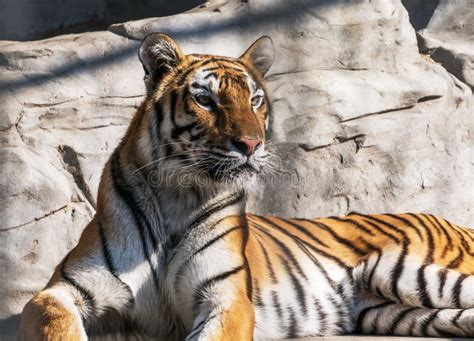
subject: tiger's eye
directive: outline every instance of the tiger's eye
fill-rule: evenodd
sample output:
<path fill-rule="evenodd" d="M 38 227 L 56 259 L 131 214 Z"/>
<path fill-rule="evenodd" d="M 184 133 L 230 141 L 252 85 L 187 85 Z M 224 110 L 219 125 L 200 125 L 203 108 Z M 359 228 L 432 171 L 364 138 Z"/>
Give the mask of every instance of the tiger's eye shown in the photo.
<path fill-rule="evenodd" d="M 263 100 L 263 96 L 256 96 L 251 99 L 251 103 L 253 107 L 258 107 L 262 104 Z"/>
<path fill-rule="evenodd" d="M 201 105 L 204 106 L 208 106 L 212 103 L 212 99 L 208 96 L 203 95 L 199 95 L 195 97 L 196 102 Z"/>

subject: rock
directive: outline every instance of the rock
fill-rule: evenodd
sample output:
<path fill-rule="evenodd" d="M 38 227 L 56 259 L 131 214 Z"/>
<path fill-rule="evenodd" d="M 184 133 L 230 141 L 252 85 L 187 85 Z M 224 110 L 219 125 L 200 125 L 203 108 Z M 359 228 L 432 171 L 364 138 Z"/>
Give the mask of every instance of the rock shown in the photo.
<path fill-rule="evenodd" d="M 309 217 L 345 214 L 351 211 L 377 212 L 425 211 L 444 216 L 461 225 L 473 225 L 474 147 L 471 89 L 440 65 L 419 55 L 415 31 L 401 2 L 397 0 L 362 2 L 293 1 L 290 8 L 284 0 L 218 0 L 182 14 L 113 25 L 110 31 L 68 35 L 30 43 L 0 42 L 1 151 L 0 208 L 0 271 L 13 275 L 0 283 L 0 294 L 8 298 L 0 308 L 0 330 L 14 333 L 18 315 L 27 300 L 45 285 L 55 266 L 74 244 L 93 214 L 98 183 L 103 165 L 123 134 L 145 92 L 142 68 L 136 56 L 139 40 L 152 31 L 167 32 L 177 39 L 187 52 L 201 52 L 238 56 L 258 36 L 269 34 L 275 42 L 277 58 L 267 77 L 274 108 L 270 123 L 269 147 L 274 155 L 274 169 L 251 197 L 249 208 L 252 212 Z"/>
<path fill-rule="evenodd" d="M 422 3 L 417 6 L 413 6 L 412 17 L 416 20 L 421 21 L 420 17 L 425 17 L 426 25 L 420 26 L 418 32 L 418 36 L 421 52 L 429 54 L 433 60 L 440 63 L 451 73 L 474 89 L 474 0 L 458 1 L 460 0 L 442 0 L 440 1 L 424 1 L 435 5 L 434 9 L 431 13 L 426 13 L 422 14 L 421 8 L 426 8 L 426 4 Z"/>
<path fill-rule="evenodd" d="M 63 33 L 81 32 L 100 29 L 104 29 L 112 23 L 147 17 L 152 13 L 157 16 L 176 14 L 199 5 L 204 0 L 182 0 L 178 1 L 158 0 L 144 0 L 131 2 L 126 0 L 44 0 L 40 1 L 20 0 L 13 1 L 9 0 L 0 0 L 0 40 L 27 40 L 42 39 Z"/>

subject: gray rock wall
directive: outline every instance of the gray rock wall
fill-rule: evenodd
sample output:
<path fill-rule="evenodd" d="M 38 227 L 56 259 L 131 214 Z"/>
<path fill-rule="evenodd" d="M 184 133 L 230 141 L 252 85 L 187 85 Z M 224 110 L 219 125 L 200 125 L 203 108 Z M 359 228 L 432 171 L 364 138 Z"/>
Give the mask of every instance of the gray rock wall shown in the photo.
<path fill-rule="evenodd" d="M 143 0 L 137 1 L 115 0 L 0 0 L 0 40 L 33 40 L 46 38 L 59 34 L 104 29 L 112 23 L 154 16 L 162 16 L 175 14 L 194 7 L 205 1 L 201 0 L 181 0 L 177 1 L 161 0 Z"/>
<path fill-rule="evenodd" d="M 438 4 L 426 27 L 425 27 L 418 32 L 418 37 L 420 44 L 420 50 L 431 55 L 432 59 L 440 63 L 444 68 L 474 89 L 474 0 L 441 0 Z"/>
<path fill-rule="evenodd" d="M 23 305 L 34 293 L 45 285 L 55 266 L 74 245 L 94 213 L 95 197 L 102 167 L 125 130 L 145 91 L 142 81 L 143 72 L 136 56 L 138 41 L 151 31 L 164 31 L 176 38 L 187 52 L 203 52 L 238 56 L 257 36 L 269 34 L 275 42 L 277 58 L 267 77 L 274 108 L 269 135 L 269 144 L 277 160 L 274 173 L 251 196 L 250 211 L 307 217 L 345 214 L 351 211 L 370 212 L 425 211 L 444 216 L 459 224 L 473 225 L 474 152 L 472 91 L 469 85 L 426 54 L 420 55 L 415 30 L 410 23 L 407 11 L 399 0 L 359 1 L 303 1 L 265 0 L 217 0 L 200 9 L 166 18 L 154 18 L 114 25 L 106 32 L 66 35 L 32 43 L 0 42 L 0 215 L 0 273 L 8 275 L 0 282 L 0 332 L 13 334 Z M 453 32 L 460 48 L 469 42 L 467 36 Z M 442 10 L 435 13 L 442 20 Z"/>

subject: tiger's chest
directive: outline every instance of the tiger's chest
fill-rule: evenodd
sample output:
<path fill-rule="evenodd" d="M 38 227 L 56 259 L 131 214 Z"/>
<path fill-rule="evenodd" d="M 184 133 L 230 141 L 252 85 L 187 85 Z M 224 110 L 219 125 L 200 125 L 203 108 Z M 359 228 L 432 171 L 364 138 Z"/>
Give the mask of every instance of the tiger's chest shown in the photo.
<path fill-rule="evenodd" d="M 242 260 L 241 254 L 235 252 L 234 246 L 228 244 L 228 241 L 218 238 L 223 232 L 217 229 L 211 231 L 203 229 L 200 232 L 197 228 L 195 233 L 185 238 L 176 248 L 173 252 L 170 260 L 166 266 L 166 274 L 164 280 L 164 285 L 169 301 L 182 324 L 185 330 L 190 331 L 196 318 L 200 311 L 197 306 L 199 298 L 196 294 L 197 290 L 205 283 L 219 275 L 240 264 Z M 225 295 L 219 300 L 226 301 Z"/>

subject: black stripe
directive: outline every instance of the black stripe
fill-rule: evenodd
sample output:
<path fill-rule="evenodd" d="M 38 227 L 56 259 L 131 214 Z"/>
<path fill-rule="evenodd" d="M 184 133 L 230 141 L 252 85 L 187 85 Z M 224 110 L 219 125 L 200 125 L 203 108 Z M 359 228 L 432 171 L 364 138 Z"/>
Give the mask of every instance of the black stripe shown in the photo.
<path fill-rule="evenodd" d="M 439 285 L 439 292 L 438 290 L 439 299 L 442 300 L 443 296 L 443 290 L 446 282 L 448 271 L 449 270 L 445 268 L 438 271 Z"/>
<path fill-rule="evenodd" d="M 382 254 L 381 252 L 378 252 L 376 261 L 373 266 L 369 275 L 368 280 L 368 288 L 372 290 L 372 285 L 373 277 L 376 271 L 376 269 L 380 261 Z"/>
<path fill-rule="evenodd" d="M 346 330 L 345 327 L 344 322 L 347 322 L 347 307 L 346 307 L 340 302 L 336 299 L 337 295 L 336 297 L 332 296 L 329 296 L 329 300 L 333 305 L 335 309 L 336 307 L 336 320 L 335 324 L 339 329 L 337 333 L 338 334 L 345 334 Z"/>
<path fill-rule="evenodd" d="M 370 306 L 363 309 L 361 311 L 358 316 L 356 324 L 356 333 L 361 333 L 363 332 L 362 328 L 363 324 L 363 321 L 368 312 L 373 309 L 378 309 L 383 308 L 389 305 L 391 305 L 394 303 L 392 302 L 385 302 L 374 306 Z"/>
<path fill-rule="evenodd" d="M 246 88 L 248 84 L 246 80 L 248 78 L 237 75 L 233 75 L 223 74 L 221 78 L 224 82 L 225 80 L 226 87 L 229 87 L 230 85 L 230 81 L 231 81 L 239 85 L 243 88 Z"/>
<path fill-rule="evenodd" d="M 280 321 L 282 320 L 283 314 L 280 302 L 279 301 L 278 293 L 277 292 L 272 290 L 271 292 L 272 300 L 273 305 L 276 311 Z"/>
<path fill-rule="evenodd" d="M 188 228 L 184 234 L 185 235 L 176 235 L 172 236 L 176 239 L 171 245 L 170 243 L 170 248 L 174 249 L 178 248 L 179 244 L 188 239 L 192 231 Z M 187 264 L 193 259 L 195 255 L 191 255 L 191 256 L 181 263 L 180 267 L 176 273 L 176 277 L 175 282 L 176 283 L 184 270 Z M 213 223 L 212 225 L 208 226 L 208 230 L 212 230 L 223 221 L 229 218 L 226 216 Z M 167 266 L 169 265 L 176 255 L 178 253 L 172 253 L 170 257 L 166 261 Z M 229 233 L 238 227 L 233 227 L 232 229 L 228 231 Z M 214 241 L 216 242 L 219 240 L 217 239 Z M 200 252 L 199 250 L 196 254 Z"/>
<path fill-rule="evenodd" d="M 339 222 L 344 224 L 348 224 L 353 226 L 367 234 L 368 234 L 371 236 L 376 236 L 373 232 L 358 222 L 350 218 L 345 218 L 347 217 L 342 218 L 338 217 L 331 217 L 327 219 L 335 220 Z"/>
<path fill-rule="evenodd" d="M 418 269 L 417 278 L 417 282 L 418 290 L 421 302 L 421 304 L 425 307 L 430 308 L 434 308 L 434 305 L 427 289 L 428 284 L 425 275 L 425 269 L 428 265 L 423 265 Z"/>
<path fill-rule="evenodd" d="M 263 245 L 259 238 L 256 238 L 258 243 L 259 244 L 263 254 L 266 263 L 266 267 L 269 272 L 272 283 L 274 284 L 278 283 L 270 258 L 266 249 Z"/>
<path fill-rule="evenodd" d="M 457 230 L 464 235 L 466 239 L 469 238 L 473 243 L 474 241 L 474 233 L 471 229 L 459 227 L 459 226 L 451 224 L 450 222 L 444 219 L 443 219 L 449 226 L 455 230 Z"/>
<path fill-rule="evenodd" d="M 171 137 L 174 140 L 176 140 L 179 136 L 185 132 L 190 131 L 197 126 L 197 122 L 193 122 L 184 126 L 177 126 L 172 130 Z"/>
<path fill-rule="evenodd" d="M 212 239 L 207 242 L 184 261 L 181 263 L 176 273 L 174 283 L 175 288 L 178 288 L 179 281 L 182 275 L 190 261 L 197 255 L 230 233 L 234 231 L 243 228 L 240 226 L 236 226 L 224 232 Z M 222 221 L 229 217 L 225 217 L 212 225 L 211 229 L 218 225 Z M 176 254 L 177 253 L 173 253 L 173 255 L 166 261 L 168 266 Z M 179 239 L 180 243 L 182 241 L 187 237 L 182 237 L 184 238 Z M 179 243 L 175 243 L 174 250 Z"/>
<path fill-rule="evenodd" d="M 182 101 L 183 101 L 184 113 L 189 116 L 191 117 L 195 117 L 196 116 L 196 112 L 191 108 L 190 103 L 194 103 L 194 101 L 191 97 L 191 95 L 188 90 L 185 90 Z M 212 107 L 214 104 L 211 105 L 211 106 Z"/>
<path fill-rule="evenodd" d="M 439 309 L 434 312 L 432 312 L 426 320 L 422 323 L 421 328 L 422 335 L 426 336 L 430 335 L 428 333 L 428 329 L 431 323 L 435 320 L 437 316 L 437 315 L 443 310 Z"/>
<path fill-rule="evenodd" d="M 460 248 L 458 248 L 458 252 L 459 252 L 458 256 L 451 261 L 447 266 L 448 269 L 455 269 L 460 265 L 463 260 L 464 256 L 464 254 Z"/>
<path fill-rule="evenodd" d="M 231 228 L 224 232 L 213 238 L 207 242 L 201 247 L 196 251 L 195 251 L 191 257 L 193 257 L 197 255 L 199 253 L 203 251 L 218 241 L 223 238 L 227 235 L 234 231 L 238 230 L 242 228 L 241 226 L 236 226 L 232 228 Z"/>
<path fill-rule="evenodd" d="M 190 339 L 202 330 L 203 325 L 207 323 L 211 320 L 217 316 L 215 315 L 209 315 L 207 318 L 200 322 L 197 326 L 193 328 L 192 332 L 185 338 L 190 340 Z"/>
<path fill-rule="evenodd" d="M 177 95 L 177 91 L 175 90 L 173 90 L 170 95 L 170 106 L 169 111 L 170 109 L 170 115 L 171 121 L 174 126 L 176 126 L 176 116 L 175 118 L 176 113 Z"/>
<path fill-rule="evenodd" d="M 394 333 L 398 326 L 407 315 L 411 312 L 418 309 L 419 308 L 413 307 L 411 307 L 399 313 L 397 317 L 393 320 L 390 327 L 386 333 L 384 334 L 389 335 L 394 335 Z"/>
<path fill-rule="evenodd" d="M 226 61 L 224 62 L 234 63 L 239 65 L 243 65 L 242 63 L 237 60 L 233 60 L 225 58 L 210 58 L 204 61 L 200 60 L 198 60 L 193 62 L 189 65 L 188 65 L 186 70 L 181 76 L 178 82 L 178 86 L 182 86 L 186 81 L 190 73 L 211 63 L 215 62 L 219 62 Z M 199 65 L 195 65 L 199 63 L 201 62 L 201 64 Z"/>
<path fill-rule="evenodd" d="M 234 67 L 229 66 L 222 64 L 216 67 L 212 67 L 200 70 L 203 72 L 206 72 L 220 70 L 224 71 L 227 70 L 231 70 L 241 72 L 245 72 L 245 70 Z"/>
<path fill-rule="evenodd" d="M 254 301 L 256 306 L 259 307 L 263 308 L 265 306 L 262 299 L 260 289 L 258 283 L 255 281 L 253 284 L 254 292 L 253 290 L 253 295 Z"/>
<path fill-rule="evenodd" d="M 143 221 L 144 219 L 149 229 L 151 229 L 151 227 L 145 219 L 145 214 L 141 211 L 133 193 L 126 182 L 121 169 L 120 160 L 120 150 L 116 149 L 111 159 L 111 169 L 113 185 L 117 193 L 125 204 L 126 204 L 131 212 L 134 219 L 135 225 L 139 233 L 142 247 L 143 256 L 148 262 L 154 283 L 158 291 L 160 286 L 153 264 L 152 264 L 146 240 L 145 231 L 143 227 Z M 156 241 L 151 231 L 149 231 L 150 237 L 153 244 L 154 250 L 156 250 Z"/>
<path fill-rule="evenodd" d="M 298 261 L 291 250 L 287 247 L 284 243 L 274 236 L 262 226 L 260 225 L 256 225 L 256 228 L 265 234 L 282 250 L 284 255 L 289 258 L 296 269 L 299 275 L 306 279 L 308 279 L 306 275 L 302 269 Z"/>
<path fill-rule="evenodd" d="M 366 250 L 364 251 L 367 253 L 378 252 L 382 251 L 380 249 L 371 243 L 361 237 L 358 237 L 357 239 L 358 243 L 359 241 L 362 245 L 363 243 Z"/>
<path fill-rule="evenodd" d="M 312 244 L 308 243 L 284 229 L 280 226 L 275 224 L 264 217 L 260 216 L 251 216 L 257 226 L 264 227 L 254 220 L 258 218 L 266 222 L 272 227 L 296 242 L 298 241 L 309 248 L 313 251 L 327 258 L 332 260 L 342 267 L 348 272 L 349 272 L 350 267 L 346 264 L 340 259 L 333 255 L 329 254 L 329 253 L 319 249 Z M 287 249 L 286 246 L 277 239 L 274 243 L 278 243 L 283 244 L 282 249 L 286 252 Z M 270 236 L 272 239 L 276 239 L 271 233 Z M 300 244 L 297 243 L 297 245 L 301 248 Z M 299 262 L 296 262 L 298 265 L 299 267 Z M 269 234 L 267 231 L 266 234 Z"/>
<path fill-rule="evenodd" d="M 165 156 L 166 158 L 172 156 L 170 155 L 174 154 L 174 150 L 173 145 L 171 145 L 170 141 L 165 140 L 166 143 L 167 141 L 167 144 L 165 146 Z"/>
<path fill-rule="evenodd" d="M 102 225 L 99 220 L 98 222 L 97 220 L 97 225 L 100 238 L 102 247 L 102 249 L 105 261 L 108 269 L 115 278 L 119 278 L 117 274 L 116 270 L 112 262 L 112 258 L 108 246 L 107 239 L 105 235 L 105 232 Z"/>
<path fill-rule="evenodd" d="M 245 269 L 243 264 L 239 266 L 234 268 L 233 269 L 214 276 L 208 279 L 201 283 L 195 291 L 194 297 L 193 312 L 197 312 L 200 304 L 202 303 L 203 293 L 206 290 L 211 286 L 230 277 L 231 276 L 236 274 Z"/>
<path fill-rule="evenodd" d="M 253 284 L 251 272 L 249 263 L 247 258 L 246 251 L 246 247 L 248 243 L 249 237 L 249 232 L 248 223 L 246 219 L 245 220 L 245 228 L 243 228 L 241 250 L 241 254 L 244 261 L 244 268 L 246 279 L 246 283 L 245 281 L 247 297 L 251 303 L 252 301 L 253 303 Z"/>
<path fill-rule="evenodd" d="M 455 284 L 453 287 L 452 295 L 456 308 L 462 308 L 461 303 L 461 298 L 462 284 L 464 280 L 468 277 L 468 275 L 463 273 L 462 275 L 461 273 Z"/>
<path fill-rule="evenodd" d="M 439 227 L 439 228 L 442 232 L 446 238 L 447 241 L 443 249 L 441 257 L 444 258 L 446 255 L 447 251 L 452 249 L 452 245 L 453 245 L 451 236 L 449 234 L 436 217 L 430 214 L 421 214 L 424 216 L 430 221 L 432 221 L 429 219 L 433 219 L 434 223 L 432 222 L 434 224 Z"/>
<path fill-rule="evenodd" d="M 187 78 L 189 74 L 195 70 L 196 70 L 196 68 L 192 68 L 198 64 L 203 62 L 203 61 L 199 59 L 192 62 L 188 65 L 187 65 L 186 69 L 182 74 L 179 80 L 178 81 L 178 85 L 179 87 L 183 85 Z"/>
<path fill-rule="evenodd" d="M 325 231 L 331 235 L 337 242 L 345 246 L 352 251 L 357 254 L 361 256 L 367 255 L 366 251 L 359 248 L 351 241 L 347 239 L 336 234 L 331 227 L 319 221 L 306 219 L 295 219 L 300 221 L 304 221 Z"/>
<path fill-rule="evenodd" d="M 290 323 L 288 328 L 287 335 L 286 337 L 290 339 L 295 338 L 298 336 L 298 330 L 297 321 L 294 310 L 290 307 L 288 307 L 289 315 L 289 321 Z"/>
<path fill-rule="evenodd" d="M 233 193 L 227 197 L 220 201 L 214 204 L 210 207 L 204 209 L 194 220 L 188 227 L 187 230 L 188 232 L 201 224 L 210 217 L 217 212 L 235 204 L 242 200 L 244 197 L 244 191 L 238 191 L 240 192 Z"/>
<path fill-rule="evenodd" d="M 117 149 L 112 156 L 112 163 L 111 167 L 112 173 L 112 178 L 114 186 L 123 200 L 132 211 L 133 215 L 137 217 L 139 222 L 145 223 L 152 244 L 153 250 L 157 250 L 158 246 L 157 237 L 153 234 L 154 230 L 153 225 L 141 204 L 139 198 L 136 197 L 134 189 L 128 184 L 127 180 L 122 171 L 122 166 L 120 162 L 120 151 Z M 147 183 L 145 179 L 143 183 Z M 143 224 L 139 224 L 136 226 L 140 226 Z"/>
<path fill-rule="evenodd" d="M 444 221 L 452 230 L 453 231 L 457 233 L 461 242 L 461 243 L 465 250 L 470 256 L 474 256 L 474 252 L 471 251 L 470 244 L 465 240 L 469 237 L 470 237 L 472 241 L 472 237 L 468 235 L 466 231 L 462 228 L 455 226 L 445 219 Z"/>
<path fill-rule="evenodd" d="M 328 245 L 321 240 L 315 236 L 305 227 L 301 225 L 296 223 L 293 221 L 288 219 L 288 220 L 280 218 L 275 218 L 280 220 L 289 225 L 295 228 L 302 233 L 318 244 L 325 247 L 329 247 Z"/>
<path fill-rule="evenodd" d="M 404 239 L 407 239 L 407 235 L 405 231 L 402 230 L 395 225 L 388 222 L 382 219 L 376 217 L 372 215 L 366 215 L 358 214 L 365 218 L 365 221 L 369 223 L 370 221 L 387 227 L 391 230 L 395 231 L 403 236 Z"/>
<path fill-rule="evenodd" d="M 111 252 L 110 252 L 105 231 L 100 221 L 97 221 L 97 225 L 101 243 L 102 247 L 103 254 L 105 261 L 107 267 L 109 271 L 121 284 L 124 288 L 130 295 L 129 302 L 130 306 L 134 304 L 134 300 L 133 293 L 129 285 L 122 281 L 118 275 L 112 259 Z"/>
<path fill-rule="evenodd" d="M 66 272 L 66 264 L 70 254 L 68 254 L 63 261 L 60 270 L 61 275 L 63 279 L 79 292 L 80 295 L 83 299 L 85 304 L 89 306 L 93 315 L 94 315 L 97 309 L 97 303 L 96 305 L 94 294 L 89 290 L 83 287 Z"/>
<path fill-rule="evenodd" d="M 317 258 L 309 251 L 307 246 L 302 242 L 298 240 L 295 240 L 295 242 L 298 246 L 307 256 L 315 265 L 320 270 L 330 286 L 331 286 L 334 291 L 335 292 L 339 293 L 339 289 L 338 286 L 330 276 L 326 270 Z"/>
<path fill-rule="evenodd" d="M 216 79 L 218 78 L 218 74 L 214 72 L 212 72 L 208 74 L 203 78 L 206 80 L 212 77 Z"/>
<path fill-rule="evenodd" d="M 416 233 L 419 237 L 421 241 L 424 241 L 424 238 L 420 230 L 411 222 L 407 219 L 395 214 L 385 214 L 385 215 L 390 217 L 403 223 L 408 227 L 412 228 Z"/>
<path fill-rule="evenodd" d="M 328 314 L 324 310 L 319 300 L 318 299 L 313 297 L 313 301 L 317 312 L 318 312 L 319 321 L 320 323 L 320 329 L 318 333 L 320 335 L 324 335 L 327 333 L 328 329 L 328 323 L 327 318 Z"/>
<path fill-rule="evenodd" d="M 410 216 L 417 220 L 417 221 L 426 231 L 428 241 L 428 245 L 427 254 L 425 258 L 424 263 L 418 270 L 417 275 L 417 281 L 418 291 L 420 296 L 421 302 L 424 307 L 431 308 L 435 308 L 427 289 L 428 284 L 425 275 L 425 269 L 429 264 L 433 263 L 434 244 L 433 237 L 430 230 L 423 220 L 419 217 L 413 213 L 409 213 Z"/>
<path fill-rule="evenodd" d="M 452 321 L 455 326 L 463 330 L 463 329 L 459 324 L 459 322 L 458 322 L 461 316 L 465 311 L 465 309 L 461 309 L 456 315 L 453 319 L 453 321 Z"/>
<path fill-rule="evenodd" d="M 204 90 L 209 91 L 208 87 L 206 85 L 202 85 L 196 82 L 193 82 L 190 86 L 194 88 Z"/>
<path fill-rule="evenodd" d="M 398 244 L 400 243 L 400 239 L 396 238 L 398 237 L 394 235 L 387 231 L 383 229 L 378 225 L 370 221 L 363 219 L 362 220 L 370 226 L 375 229 L 382 234 L 386 236 L 394 241 Z"/>
<path fill-rule="evenodd" d="M 392 291 L 396 298 L 401 302 L 401 298 L 398 285 L 404 268 L 404 262 L 406 257 L 408 253 L 408 240 L 404 239 L 402 244 L 402 248 L 400 254 L 396 263 L 392 271 L 391 272 L 390 282 L 392 283 Z"/>
<path fill-rule="evenodd" d="M 444 330 L 441 329 L 436 326 L 431 327 L 435 330 L 438 335 L 438 336 L 446 338 L 457 338 L 458 334 Z"/>
<path fill-rule="evenodd" d="M 301 307 L 303 315 L 306 316 L 308 312 L 306 298 L 306 294 L 304 289 L 300 282 L 293 272 L 287 260 L 280 256 L 280 260 L 283 264 L 284 268 L 288 275 L 292 284 L 294 290 L 293 291 L 295 294 L 300 307 Z"/>
<path fill-rule="evenodd" d="M 417 215 L 412 213 L 407 214 L 417 220 L 418 223 L 425 229 L 428 241 L 428 249 L 426 257 L 423 263 L 427 265 L 433 263 L 434 253 L 434 241 L 433 236 L 430 229 L 422 219 Z"/>
<path fill-rule="evenodd" d="M 399 256 L 394 268 L 391 272 L 390 282 L 392 283 L 392 291 L 396 298 L 401 302 L 398 286 L 401 275 L 404 268 L 404 260 L 407 255 L 408 251 L 408 246 L 410 242 L 407 235 L 405 231 L 401 230 L 394 225 L 389 223 L 382 219 L 380 219 L 370 215 L 364 215 L 365 219 L 371 220 L 375 222 L 393 229 L 403 235 L 402 248 Z"/>
<path fill-rule="evenodd" d="M 153 158 L 156 160 L 159 158 L 159 152 L 160 132 L 160 128 L 162 124 L 163 120 L 163 113 L 161 105 L 159 102 L 155 102 L 154 107 L 154 114 L 155 114 L 151 121 L 149 128 L 149 130 L 153 146 L 152 151 Z"/>
<path fill-rule="evenodd" d="M 345 264 L 342 260 L 326 252 L 321 250 L 290 233 L 286 230 L 263 217 L 258 216 L 258 218 L 264 221 L 269 223 L 272 227 L 276 229 L 293 240 L 299 248 L 308 255 L 308 253 L 306 249 L 301 246 L 303 245 L 309 248 L 313 251 L 325 257 L 334 261 L 345 270 L 349 273 L 349 266 Z M 250 216 L 253 218 L 256 229 L 257 228 L 267 235 L 284 251 L 285 255 L 288 255 L 289 257 L 293 256 L 293 262 L 297 268 L 297 270 L 300 269 L 299 264 L 296 260 L 291 252 L 280 240 L 275 237 L 269 232 L 261 225 L 255 221 L 256 216 Z M 319 261 L 315 262 L 315 258 L 310 258 L 320 270 L 324 273 L 326 273 L 325 269 L 322 266 Z M 306 275 L 302 271 L 297 273 L 303 273 L 303 277 L 307 279 Z"/>

